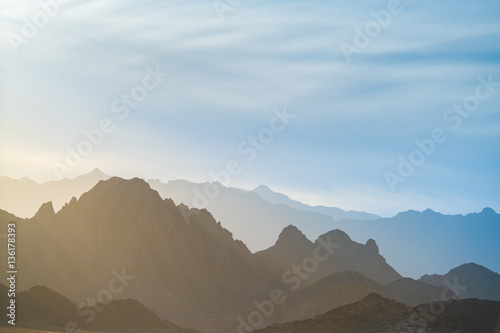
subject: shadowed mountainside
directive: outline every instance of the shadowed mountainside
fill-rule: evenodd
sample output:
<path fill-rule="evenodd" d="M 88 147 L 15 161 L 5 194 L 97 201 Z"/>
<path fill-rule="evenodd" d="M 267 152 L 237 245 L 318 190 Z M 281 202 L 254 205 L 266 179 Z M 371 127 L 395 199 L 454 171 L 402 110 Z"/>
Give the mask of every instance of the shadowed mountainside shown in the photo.
<path fill-rule="evenodd" d="M 413 332 L 432 333 L 430 332 L 451 333 L 455 332 L 470 333 L 488 332 L 493 333 L 498 332 L 499 327 L 497 323 L 500 315 L 500 302 L 484 301 L 473 299 L 454 301 L 444 304 L 444 308 L 435 314 L 424 317 L 424 313 L 429 313 L 432 304 L 424 304 L 413 308 L 409 308 L 399 303 L 387 299 L 377 294 L 370 294 L 361 301 L 337 308 L 308 320 L 273 325 L 255 332 L 257 333 L 390 333 Z"/>

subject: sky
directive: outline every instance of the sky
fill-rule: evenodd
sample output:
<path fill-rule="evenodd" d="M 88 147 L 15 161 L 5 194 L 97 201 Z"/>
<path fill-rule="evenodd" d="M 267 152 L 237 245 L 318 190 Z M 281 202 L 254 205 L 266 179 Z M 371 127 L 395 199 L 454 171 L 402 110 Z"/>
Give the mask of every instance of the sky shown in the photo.
<path fill-rule="evenodd" d="M 218 180 L 229 171 L 225 185 L 250 189 L 263 184 L 303 202 L 371 212 L 388 217 L 401 211 L 430 209 L 449 214 L 476 212 L 487 206 L 500 211 L 500 20 L 500 3 L 495 0 L 480 1 L 316 1 L 165 1 L 111 0 L 105 1 L 57 0 L 36 1 L 0 0 L 0 176 L 19 178 L 26 176 L 40 182 L 81 175 L 97 167 L 106 173 L 123 177 L 157 178 L 163 181 L 182 179 L 198 182 Z"/>

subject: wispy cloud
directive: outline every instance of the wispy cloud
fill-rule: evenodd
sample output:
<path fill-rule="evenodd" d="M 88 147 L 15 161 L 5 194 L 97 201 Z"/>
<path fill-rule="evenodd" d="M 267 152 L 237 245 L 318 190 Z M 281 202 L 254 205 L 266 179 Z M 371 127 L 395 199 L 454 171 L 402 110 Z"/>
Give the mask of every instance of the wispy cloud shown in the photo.
<path fill-rule="evenodd" d="M 416 195 L 437 210 L 448 208 L 432 199 L 436 193 L 472 202 L 466 209 L 474 209 L 499 199 L 492 189 L 473 193 L 478 184 L 498 182 L 498 131 L 489 125 L 498 121 L 499 94 L 495 94 L 427 163 L 398 194 L 389 193 L 382 175 L 385 170 L 396 165 L 398 155 L 411 151 L 414 139 L 427 136 L 434 127 L 442 125 L 442 112 L 471 92 L 478 76 L 492 73 L 500 81 L 499 6 L 496 1 L 469 1 L 413 2 L 360 54 L 347 64 L 338 44 L 353 39 L 355 26 L 362 26 L 371 19 L 370 12 L 386 8 L 387 1 L 333 2 L 317 4 L 305 1 L 244 1 L 221 22 L 210 1 L 128 1 L 70 1 L 31 39 L 15 52 L 5 35 L 0 38 L 0 128 L 2 143 L 0 173 L 11 175 L 25 174 L 35 178 L 55 178 L 50 166 L 55 153 L 64 158 L 65 146 L 78 142 L 82 131 L 92 127 L 102 118 L 111 114 L 110 103 L 120 94 L 135 85 L 148 65 L 160 64 L 170 74 L 169 81 L 145 101 L 82 166 L 82 173 L 93 164 L 106 164 L 110 173 L 132 174 L 139 165 L 127 163 L 135 153 L 144 160 L 150 177 L 202 179 L 211 171 L 219 168 L 235 153 L 237 144 L 260 128 L 267 120 L 273 108 L 285 105 L 299 116 L 293 126 L 260 156 L 237 181 L 243 184 L 267 183 L 296 191 L 319 192 L 339 186 L 348 189 L 364 184 L 380 197 L 400 202 L 395 208 L 379 209 L 381 213 L 414 208 Z M 39 4 L 26 1 L 2 1 L 1 31 L 21 33 L 24 17 L 30 18 L 39 8 Z M 349 191 L 341 205 L 355 209 L 365 209 L 369 203 Z M 465 151 L 468 156 L 467 170 L 455 170 Z M 10 154 L 20 149 L 27 158 L 15 161 Z M 486 163 L 479 174 L 473 171 L 479 167 L 470 161 Z M 360 188 L 356 193 L 361 198 L 366 188 Z"/>

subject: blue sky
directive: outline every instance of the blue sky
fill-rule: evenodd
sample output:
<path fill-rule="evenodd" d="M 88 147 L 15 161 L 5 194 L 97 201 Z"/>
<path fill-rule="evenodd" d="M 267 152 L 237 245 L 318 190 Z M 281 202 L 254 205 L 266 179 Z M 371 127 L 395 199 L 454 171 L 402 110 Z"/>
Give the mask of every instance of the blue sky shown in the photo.
<path fill-rule="evenodd" d="M 387 216 L 409 209 L 423 210 L 429 208 L 445 213 L 469 213 L 489 206 L 500 212 L 500 144 L 500 85 L 455 129 L 442 118 L 447 110 L 474 93 L 481 75 L 500 82 L 500 5 L 497 1 L 400 1 L 400 13 L 391 15 L 389 23 L 348 63 L 340 48 L 341 42 L 354 45 L 355 27 L 362 29 L 374 19 L 371 13 L 386 10 L 390 1 L 242 1 L 220 18 L 211 1 L 71 1 L 61 5 L 33 37 L 18 45 L 17 53 L 9 39 L 15 34 L 22 37 L 23 17 L 31 21 L 42 9 L 37 1 L 0 1 L 0 175 L 44 181 L 58 178 L 53 169 L 54 162 L 64 163 L 68 146 L 74 149 L 85 137 L 82 132 L 98 127 L 101 119 L 110 119 L 115 127 L 81 162 L 63 177 L 74 177 L 99 167 L 108 174 L 130 177 L 211 181 L 210 172 L 222 171 L 229 160 L 239 161 L 243 172 L 231 178 L 231 185 L 250 189 L 262 183 L 304 202 L 367 211 Z M 429 139 L 434 128 L 441 128 L 448 138 L 403 182 L 391 189 L 386 180 L 386 172 L 397 173 L 400 155 L 406 158 L 417 148 L 414 141 Z M 111 103 L 142 83 L 149 66 L 170 73 L 123 121 L 113 111 Z M 284 110 L 296 116 L 250 163 L 238 150 L 238 146 L 267 127 L 276 110 Z"/>

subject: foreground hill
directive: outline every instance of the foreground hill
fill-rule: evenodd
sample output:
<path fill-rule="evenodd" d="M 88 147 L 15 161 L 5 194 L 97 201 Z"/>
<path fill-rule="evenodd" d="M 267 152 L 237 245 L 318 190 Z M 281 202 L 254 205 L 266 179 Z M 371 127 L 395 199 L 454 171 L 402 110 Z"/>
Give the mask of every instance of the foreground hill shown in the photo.
<path fill-rule="evenodd" d="M 134 300 L 112 300 L 107 304 L 94 307 L 87 307 L 79 309 L 65 297 L 45 287 L 36 286 L 26 291 L 18 293 L 16 297 L 17 313 L 16 327 L 31 329 L 41 329 L 76 332 L 80 329 L 103 332 L 144 333 L 196 333 L 196 331 L 183 329 L 165 320 L 161 320 L 153 313 L 140 303 Z M 6 304 L 7 287 L 0 283 L 0 292 L 2 292 L 2 305 Z M 0 326 L 8 326 L 4 316 L 1 317 Z"/>
<path fill-rule="evenodd" d="M 318 316 L 313 319 L 302 321 L 297 321 L 283 324 L 273 325 L 264 329 L 255 331 L 261 333 L 307 333 L 311 332 L 320 333 L 355 332 L 370 327 L 374 322 L 378 322 L 400 313 L 409 310 L 406 306 L 397 302 L 388 300 L 377 294 L 372 293 L 362 300 L 358 302 L 340 307 Z"/>
<path fill-rule="evenodd" d="M 412 308 L 388 299 L 376 294 L 370 294 L 361 301 L 340 307 L 308 320 L 273 325 L 257 331 L 259 333 L 370 333 L 432 332 L 449 333 L 457 332 L 466 333 L 496 333 L 500 328 L 500 302 L 488 301 L 473 299 L 454 301 L 443 303 L 443 308 L 435 310 L 434 315 L 430 314 L 432 304 L 425 304 Z"/>
<path fill-rule="evenodd" d="M 295 291 L 291 291 L 285 295 L 284 303 L 279 305 L 265 323 L 284 323 L 292 321 L 309 319 L 335 308 L 360 301 L 371 293 L 376 293 L 386 298 L 395 300 L 408 306 L 414 306 L 434 301 L 441 298 L 441 294 L 444 288 L 434 286 L 407 278 L 400 279 L 388 285 L 384 285 L 376 282 L 368 278 L 357 272 L 350 271 L 346 271 L 330 275 L 302 289 Z M 454 296 L 450 292 L 446 292 L 448 297 Z M 251 309 L 243 314 L 250 314 Z"/>

